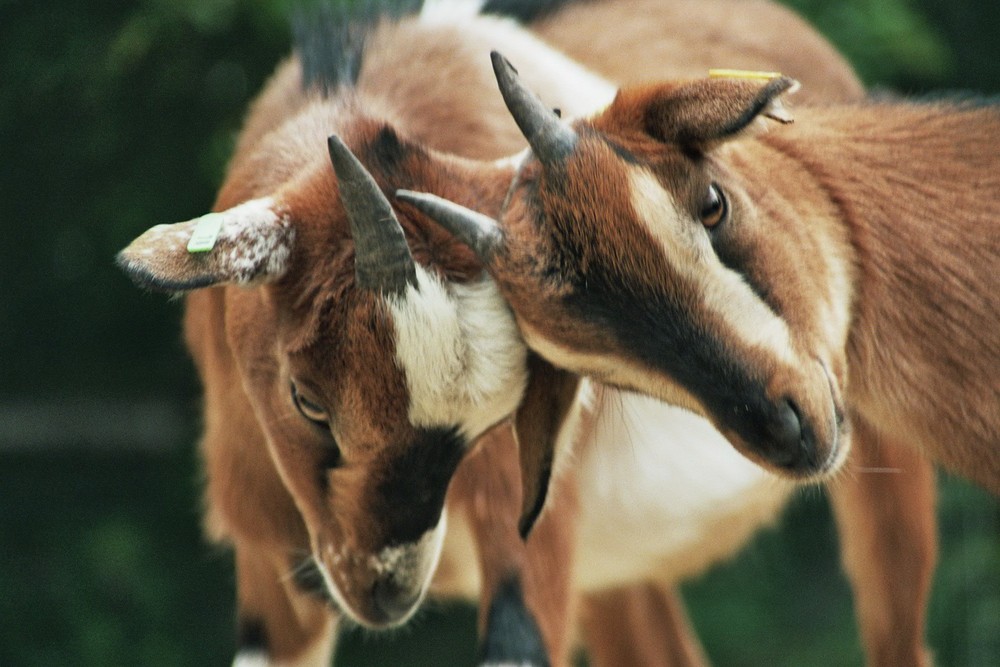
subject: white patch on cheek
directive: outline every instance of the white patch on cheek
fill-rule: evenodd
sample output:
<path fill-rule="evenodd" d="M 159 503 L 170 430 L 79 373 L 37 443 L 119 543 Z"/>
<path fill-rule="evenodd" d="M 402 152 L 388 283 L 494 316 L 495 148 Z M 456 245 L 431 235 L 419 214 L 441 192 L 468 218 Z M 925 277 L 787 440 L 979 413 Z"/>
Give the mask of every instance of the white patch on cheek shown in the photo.
<path fill-rule="evenodd" d="M 777 316 L 757 296 L 740 275 L 722 264 L 690 216 L 679 207 L 668 192 L 660 186 L 655 177 L 646 170 L 630 170 L 632 205 L 639 219 L 653 237 L 659 241 L 671 268 L 679 274 L 681 281 L 696 291 L 704 307 L 729 325 L 729 330 L 747 346 L 765 350 L 774 355 L 785 364 L 794 365 L 797 361 L 792 348 L 790 332 L 784 320 Z"/>
<path fill-rule="evenodd" d="M 420 17 L 424 22 L 432 23 L 437 22 L 452 22 L 459 18 L 468 19 L 477 16 L 485 3 L 485 0 L 425 0 L 421 8 Z"/>
<path fill-rule="evenodd" d="M 471 440 L 508 415 L 516 408 L 526 384 L 526 349 L 508 307 L 493 282 L 486 278 L 470 284 L 453 284 L 447 288 L 435 277 L 417 265 L 418 288 L 409 287 L 403 296 L 387 298 L 396 334 L 396 358 L 406 377 L 410 398 L 409 420 L 416 427 L 458 427 L 462 435 Z"/>

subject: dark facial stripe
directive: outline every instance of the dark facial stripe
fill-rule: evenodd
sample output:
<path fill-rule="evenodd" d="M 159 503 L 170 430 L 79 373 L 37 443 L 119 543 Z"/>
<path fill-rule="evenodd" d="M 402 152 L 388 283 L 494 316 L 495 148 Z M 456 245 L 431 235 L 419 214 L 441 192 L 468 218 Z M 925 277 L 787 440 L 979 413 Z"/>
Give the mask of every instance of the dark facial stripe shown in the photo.
<path fill-rule="evenodd" d="M 455 428 L 443 429 L 421 429 L 415 439 L 407 445 L 404 453 L 393 461 L 390 468 L 382 475 L 375 490 L 375 515 L 385 522 L 382 546 L 393 546 L 415 541 L 438 523 L 443 508 L 445 495 L 452 477 L 466 450 L 466 443 Z"/>
<path fill-rule="evenodd" d="M 337 443 L 333 440 L 332 436 L 324 436 L 329 438 L 329 442 L 325 443 L 325 448 L 320 457 L 318 465 L 318 479 L 320 488 L 325 495 L 329 490 L 330 471 L 335 469 L 341 466 L 343 462 L 341 452 Z"/>
<path fill-rule="evenodd" d="M 679 304 L 664 293 L 657 292 L 626 277 L 613 274 L 600 264 L 593 263 L 586 277 L 585 287 L 578 287 L 567 299 L 566 304 L 575 317 L 593 322 L 602 330 L 611 333 L 618 342 L 621 349 L 642 365 L 669 376 L 699 399 L 717 419 L 749 440 L 766 439 L 766 427 L 758 417 L 773 412 L 760 379 L 751 377 L 725 347 L 709 333 L 692 321 L 683 304 Z"/>

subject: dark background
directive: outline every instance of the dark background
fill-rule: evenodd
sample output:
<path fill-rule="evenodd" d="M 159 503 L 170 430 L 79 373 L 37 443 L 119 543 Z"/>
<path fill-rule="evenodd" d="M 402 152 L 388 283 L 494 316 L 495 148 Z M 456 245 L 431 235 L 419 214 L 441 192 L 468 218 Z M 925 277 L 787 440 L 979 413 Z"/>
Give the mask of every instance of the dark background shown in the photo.
<path fill-rule="evenodd" d="M 246 106 L 289 45 L 287 20 L 292 0 L 145 0 L 0 0 L 0 441 L 0 665 L 218 665 L 231 660 L 233 584 L 229 556 L 204 544 L 199 533 L 199 470 L 194 449 L 198 426 L 198 387 L 179 339 L 179 303 L 139 292 L 112 266 L 113 254 L 150 225 L 193 218 L 209 209 Z M 738 559 L 685 586 L 691 615 L 716 665 L 832 665 L 861 664 L 849 590 L 839 570 L 836 538 L 822 493 L 808 490 L 788 510 L 779 528 L 761 535 Z M 979 0 L 791 1 L 852 60 L 867 83 L 914 94 L 944 89 L 996 94 L 1000 88 L 1000 3 Z M 931 607 L 929 638 L 940 665 L 1000 665 L 1000 502 L 981 491 L 942 475 L 941 556 Z M 408 627 L 384 638 L 354 633 L 342 645 L 339 664 L 362 665 L 471 665 L 475 619 L 470 607 L 433 604 Z"/>

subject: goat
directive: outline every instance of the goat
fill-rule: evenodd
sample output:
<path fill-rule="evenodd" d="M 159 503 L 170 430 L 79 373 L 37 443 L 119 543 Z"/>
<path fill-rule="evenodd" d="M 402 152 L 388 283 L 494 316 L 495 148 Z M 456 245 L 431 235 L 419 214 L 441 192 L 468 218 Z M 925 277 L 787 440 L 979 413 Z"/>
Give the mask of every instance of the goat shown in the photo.
<path fill-rule="evenodd" d="M 400 197 L 438 220 L 475 249 L 511 304 L 528 345 L 557 365 L 686 406 L 708 417 L 742 453 L 780 474 L 801 479 L 829 479 L 847 458 L 851 436 L 909 446 L 912 461 L 922 456 L 997 493 L 1000 489 L 1000 386 L 995 375 L 1000 365 L 1000 287 L 995 269 L 1000 256 L 999 205 L 987 195 L 1000 187 L 994 141 L 1000 134 L 1000 110 L 988 103 L 876 103 L 799 109 L 795 124 L 780 100 L 797 85 L 786 77 L 681 81 L 622 90 L 607 110 L 568 126 L 538 107 L 505 63 L 499 67 L 502 89 L 533 150 L 519 166 L 499 222 L 431 198 L 401 192 Z M 758 132 L 773 120 L 785 125 Z"/>
<path fill-rule="evenodd" d="M 184 332 L 206 388 L 206 428 L 202 447 L 208 473 L 208 529 L 215 538 L 234 543 L 245 648 L 262 638 L 272 660 L 327 661 L 332 647 L 332 619 L 324 601 L 312 599 L 283 576 L 295 562 L 305 563 L 298 581 L 332 596 L 343 611 L 371 627 L 403 622 L 423 597 L 444 531 L 442 505 L 454 471 L 449 507 L 471 507 L 472 526 L 453 525 L 439 574 L 455 590 L 470 594 L 475 586 L 461 535 L 473 531 L 481 543 L 491 537 L 474 514 L 488 499 L 482 492 L 505 460 L 494 442 L 465 455 L 468 443 L 517 406 L 525 379 L 524 348 L 492 284 L 478 281 L 479 265 L 471 254 L 434 227 L 402 215 L 393 242 L 371 236 L 364 220 L 396 218 L 378 190 L 418 186 L 499 211 L 506 185 L 469 190 L 465 162 L 421 145 L 487 158 L 508 152 L 521 141 L 513 123 L 485 103 L 474 85 L 458 90 L 446 80 L 482 81 L 479 70 L 462 69 L 462 55 L 442 61 L 440 53 L 460 53 L 504 39 L 521 48 L 542 48 L 509 25 L 476 21 L 454 23 L 385 23 L 368 37 L 359 76 L 352 86 L 333 80 L 329 97 L 299 90 L 299 80 L 316 73 L 309 62 L 284 64 L 253 108 L 215 206 L 221 233 L 210 252 L 192 255 L 183 247 L 199 221 L 152 228 L 118 257 L 125 270 L 142 286 L 187 293 Z M 570 83 L 576 90 L 555 101 L 573 113 L 610 102 L 609 86 L 552 54 L 559 67 L 541 86 Z M 573 548 L 559 542 L 573 511 L 556 507 L 547 514 L 555 545 L 529 540 L 526 566 L 566 561 Z M 566 639 L 557 617 L 567 603 L 558 577 L 538 577 L 554 597 L 545 613 L 536 613 L 550 655 L 560 661 Z M 741 525 L 748 533 L 775 512 L 783 494 L 775 491 L 772 506 Z M 577 551 L 610 559 L 604 544 L 580 544 Z M 603 583 L 621 584 L 605 565 Z M 677 620 L 670 606 L 654 620 Z M 512 446 L 509 436 L 493 430 L 491 437 Z M 325 155 L 325 137 L 335 130 L 344 140 L 332 139 Z M 491 558 L 480 549 L 485 579 Z M 413 67 L 422 53 L 433 63 Z M 719 439 L 702 424 L 705 439 Z"/>
<path fill-rule="evenodd" d="M 622 90 L 607 110 L 570 128 L 538 105 L 505 61 L 497 70 L 512 112 L 532 144 L 534 155 L 521 164 L 500 224 L 478 215 L 448 217 L 450 230 L 472 243 L 511 301 L 528 344 L 559 365 L 661 398 L 703 414 L 745 455 L 778 474 L 803 479 L 828 477 L 842 465 L 850 448 L 848 410 L 883 433 L 899 435 L 946 468 L 1000 494 L 1000 385 L 993 372 L 1000 367 L 1000 331 L 990 325 L 1000 313 L 1000 280 L 992 272 L 1000 255 L 1000 206 L 981 194 L 1000 187 L 991 140 L 1000 126 L 1000 109 L 987 103 L 879 103 L 799 109 L 796 124 L 763 134 L 754 130 L 769 121 L 793 122 L 781 99 L 800 85 L 788 77 L 680 81 Z"/>

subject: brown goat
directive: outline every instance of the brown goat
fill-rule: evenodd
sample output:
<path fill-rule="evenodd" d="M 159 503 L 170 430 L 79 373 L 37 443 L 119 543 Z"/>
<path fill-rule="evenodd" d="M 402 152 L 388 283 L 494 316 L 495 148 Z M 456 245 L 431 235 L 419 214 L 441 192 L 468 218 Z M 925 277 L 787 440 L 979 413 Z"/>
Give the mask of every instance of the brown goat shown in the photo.
<path fill-rule="evenodd" d="M 990 105 L 888 103 L 799 109 L 797 123 L 767 132 L 754 131 L 768 121 L 793 122 L 780 97 L 799 84 L 780 75 L 760 80 L 723 77 L 624 89 L 605 112 L 569 127 L 536 105 L 537 115 L 511 106 L 535 151 L 520 167 L 499 226 L 474 213 L 468 226 L 448 225 L 475 245 L 512 304 L 529 344 L 556 364 L 656 396 L 703 414 L 744 454 L 782 476 L 822 479 L 839 469 L 850 447 L 848 408 L 883 432 L 900 436 L 949 469 L 1000 493 L 1000 383 L 993 372 L 1000 367 L 1000 330 L 990 325 L 1000 313 L 1000 291 L 993 271 L 1000 256 L 999 206 L 983 195 L 1000 186 L 990 141 L 1000 128 L 1000 110 Z M 508 101 L 523 92 L 508 64 L 502 63 Z"/>
<path fill-rule="evenodd" d="M 914 455 L 923 455 L 997 493 L 1000 489 L 1000 367 L 999 206 L 989 195 L 1000 187 L 995 140 L 1000 134 L 1000 111 L 991 105 L 890 103 L 798 109 L 794 124 L 756 131 L 772 121 L 792 121 L 779 99 L 796 85 L 785 77 L 683 81 L 623 90 L 609 108 L 591 119 L 567 125 L 533 102 L 505 63 L 498 67 L 503 93 L 534 150 L 519 166 L 500 223 L 433 199 L 403 193 L 401 197 L 437 218 L 474 248 L 503 289 L 529 345 L 557 365 L 686 406 L 708 417 L 742 453 L 780 474 L 803 479 L 829 479 L 847 458 L 852 427 L 867 462 L 886 441 L 913 447 L 905 472 L 923 467 Z M 851 484 L 857 510 L 880 483 L 836 479 L 832 487 Z"/>
<path fill-rule="evenodd" d="M 403 187 L 427 189 L 497 213 L 508 183 L 467 179 L 471 163 L 429 150 L 434 147 L 477 158 L 499 157 L 523 141 L 499 104 L 480 92 L 490 78 L 484 60 L 467 57 L 488 42 L 537 59 L 544 49 L 507 22 L 437 21 L 381 24 L 369 38 L 355 86 L 328 96 L 301 90 L 302 66 L 294 60 L 281 69 L 253 109 L 215 206 L 223 227 L 212 251 L 193 255 L 183 248 L 197 222 L 154 228 L 124 251 L 120 261 L 141 284 L 170 291 L 189 291 L 184 331 L 206 387 L 206 422 L 203 448 L 208 474 L 208 526 L 214 536 L 235 546 L 241 613 L 248 639 L 263 638 L 271 660 L 328 661 L 333 632 L 327 604 L 302 592 L 302 584 L 333 596 L 345 613 L 376 627 L 408 618 L 426 589 L 444 533 L 441 507 L 454 472 L 448 503 L 454 520 L 436 580 L 448 591 L 474 592 L 466 534 L 478 545 L 487 601 L 512 569 L 525 566 L 523 588 L 553 660 L 561 663 L 566 653 L 570 599 L 567 567 L 553 577 L 552 562 L 565 563 L 574 556 L 572 475 L 523 554 L 516 542 L 513 477 L 517 476 L 509 430 L 493 430 L 490 442 L 466 455 L 467 444 L 516 407 L 525 376 L 524 349 L 492 284 L 478 281 L 479 264 L 471 254 L 419 216 L 399 218 L 408 246 L 371 238 L 364 220 L 394 216 L 387 203 L 373 205 L 365 192 Z M 594 76 L 559 60 L 558 67 L 531 82 L 555 93 L 550 102 L 577 114 L 610 101 L 610 88 Z M 647 621 L 677 624 L 684 660 L 698 661 L 669 598 L 651 604 L 649 587 L 604 594 L 592 605 L 595 627 L 611 627 L 621 600 L 633 595 L 656 610 Z M 890 627 L 920 645 L 922 598 L 901 598 L 918 622 L 912 628 Z M 883 616 L 896 620 L 895 597 L 871 603 Z M 615 658 L 606 643 L 625 639 L 602 637 L 594 653 Z M 646 641 L 653 626 L 631 628 Z M 925 572 L 911 579 L 919 593 Z M 386 261 L 412 253 L 414 262 Z M 299 577 L 287 576 L 301 562 Z"/>

